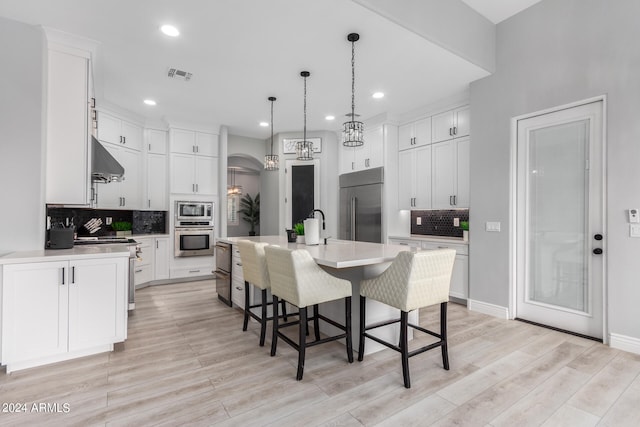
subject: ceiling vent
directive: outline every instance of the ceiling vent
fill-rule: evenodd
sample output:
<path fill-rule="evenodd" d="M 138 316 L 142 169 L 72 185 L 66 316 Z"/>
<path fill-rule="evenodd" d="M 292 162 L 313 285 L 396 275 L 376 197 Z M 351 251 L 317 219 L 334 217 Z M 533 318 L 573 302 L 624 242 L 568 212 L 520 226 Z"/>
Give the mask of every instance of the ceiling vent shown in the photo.
<path fill-rule="evenodd" d="M 192 78 L 192 73 L 191 73 L 181 70 L 174 68 L 170 68 L 168 71 L 168 77 L 171 78 L 179 79 L 181 80 L 188 81 Z"/>

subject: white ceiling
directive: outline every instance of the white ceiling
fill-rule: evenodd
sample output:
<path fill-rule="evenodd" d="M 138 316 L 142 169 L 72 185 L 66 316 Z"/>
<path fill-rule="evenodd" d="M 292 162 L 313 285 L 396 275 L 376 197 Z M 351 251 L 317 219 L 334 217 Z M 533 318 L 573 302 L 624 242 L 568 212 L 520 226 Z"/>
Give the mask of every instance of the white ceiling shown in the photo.
<path fill-rule="evenodd" d="M 496 24 L 539 2 L 540 0 L 462 0 L 462 1 L 492 22 Z"/>
<path fill-rule="evenodd" d="M 398 115 L 468 89 L 469 82 L 488 75 L 486 71 L 410 32 L 353 2 L 344 0 L 181 0 L 5 0 L 0 3 L 0 16 L 35 25 L 43 25 L 96 40 L 100 43 L 95 67 L 96 95 L 99 105 L 101 101 L 121 107 L 154 122 L 162 120 L 229 126 L 229 133 L 264 139 L 270 135 L 269 129 L 257 126 L 260 121 L 269 121 L 269 96 L 277 96 L 274 108 L 274 132 L 302 131 L 303 123 L 303 80 L 299 72 L 308 69 L 307 130 L 338 129 L 350 110 L 351 94 L 351 44 L 345 39 L 349 32 L 359 32 L 362 38 L 356 44 L 356 112 L 366 119 L 384 113 Z M 190 82 L 168 79 L 167 72 L 171 66 L 194 74 Z M 177 39 L 159 33 L 159 27 L 167 22 L 177 26 L 182 33 Z M 157 107 L 148 107 L 141 102 L 148 97 L 157 100 Z M 376 91 L 385 91 L 386 97 L 375 101 L 370 95 Z M 330 123 L 323 118 L 330 113 L 337 119 Z M 474 8 L 471 0 L 464 0 Z"/>

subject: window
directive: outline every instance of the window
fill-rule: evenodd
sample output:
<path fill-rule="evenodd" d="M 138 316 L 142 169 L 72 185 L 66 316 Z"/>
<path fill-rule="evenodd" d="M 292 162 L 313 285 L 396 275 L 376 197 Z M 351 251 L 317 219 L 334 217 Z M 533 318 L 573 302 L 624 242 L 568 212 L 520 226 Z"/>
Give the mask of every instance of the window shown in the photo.
<path fill-rule="evenodd" d="M 235 226 L 239 225 L 238 211 L 239 207 L 240 195 L 227 195 L 227 224 Z"/>

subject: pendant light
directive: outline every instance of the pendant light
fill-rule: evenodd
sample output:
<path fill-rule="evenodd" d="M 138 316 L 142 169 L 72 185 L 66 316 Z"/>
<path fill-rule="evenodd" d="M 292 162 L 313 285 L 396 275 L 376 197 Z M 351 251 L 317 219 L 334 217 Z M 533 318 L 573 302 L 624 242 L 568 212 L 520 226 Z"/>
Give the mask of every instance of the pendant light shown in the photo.
<path fill-rule="evenodd" d="M 313 142 L 307 140 L 306 135 L 306 110 L 307 112 L 306 103 L 307 92 L 306 85 L 306 79 L 310 76 L 310 72 L 306 71 L 302 71 L 300 74 L 304 80 L 304 116 L 303 139 L 297 142 L 296 145 L 297 160 L 313 160 Z"/>
<path fill-rule="evenodd" d="M 236 169 L 235 167 L 233 168 L 228 168 L 231 169 L 232 182 L 232 186 L 228 186 L 228 196 L 242 195 L 242 186 L 236 185 L 235 182 L 235 173 Z"/>
<path fill-rule="evenodd" d="M 274 138 L 273 123 L 273 104 L 276 98 L 272 96 L 267 99 L 271 102 L 271 135 L 270 150 L 270 154 L 265 155 L 264 160 L 264 170 L 274 171 L 279 169 L 279 160 L 278 155 L 273 155 L 273 142 Z"/>
<path fill-rule="evenodd" d="M 343 145 L 347 147 L 353 147 L 362 146 L 364 142 L 363 139 L 363 135 L 364 127 L 362 122 L 354 120 L 359 116 L 355 114 L 355 42 L 359 40 L 359 34 L 355 33 L 350 33 L 347 37 L 347 39 L 352 45 L 351 68 L 352 66 L 352 86 L 351 109 L 351 113 L 346 115 L 352 119 L 344 123 L 343 126 Z"/>

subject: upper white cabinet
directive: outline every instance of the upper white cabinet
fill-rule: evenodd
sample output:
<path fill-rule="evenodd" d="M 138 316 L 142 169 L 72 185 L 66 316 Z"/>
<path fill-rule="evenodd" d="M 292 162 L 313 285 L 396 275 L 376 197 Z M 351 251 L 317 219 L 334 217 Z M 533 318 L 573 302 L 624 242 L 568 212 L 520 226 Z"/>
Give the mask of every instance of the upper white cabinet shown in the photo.
<path fill-rule="evenodd" d="M 437 209 L 464 208 L 469 208 L 469 163 L 470 141 L 469 137 L 437 143 L 432 145 L 432 174 L 433 178 L 432 185 L 433 192 L 432 197 L 432 208 Z"/>
<path fill-rule="evenodd" d="M 364 144 L 359 147 L 346 147 L 340 144 L 340 174 L 353 172 L 371 168 L 379 167 L 384 165 L 384 133 L 385 129 L 383 125 L 379 125 L 369 129 L 365 129 L 363 136 Z"/>
<path fill-rule="evenodd" d="M 445 112 L 432 117 L 432 142 L 434 143 L 467 136 L 469 135 L 469 107 L 465 106 L 460 108 Z"/>
<path fill-rule="evenodd" d="M 182 129 L 171 128 L 170 133 L 170 185 L 171 193 L 182 194 L 216 195 L 218 191 L 218 135 L 214 134 Z"/>
<path fill-rule="evenodd" d="M 142 149 L 143 131 L 142 127 L 104 112 L 100 111 L 98 114 L 98 139 L 101 141 L 122 146 L 139 151 Z"/>
<path fill-rule="evenodd" d="M 405 124 L 399 127 L 399 137 L 398 144 L 399 150 L 403 150 L 432 143 L 431 138 L 432 129 L 431 116 L 417 121 Z"/>
<path fill-rule="evenodd" d="M 105 147 L 109 152 L 123 167 L 125 172 L 122 181 L 106 183 L 96 183 L 97 195 L 97 208 L 114 208 L 137 209 L 142 208 L 142 153 L 138 151 L 129 149 L 122 146 L 115 146 L 108 143 Z"/>
<path fill-rule="evenodd" d="M 403 150 L 398 153 L 399 186 L 398 191 L 398 198 L 399 209 L 430 209 L 432 204 L 432 183 L 431 179 L 432 173 L 431 169 L 432 161 L 432 148 L 429 144 L 412 150 Z"/>
<path fill-rule="evenodd" d="M 50 39 L 47 59 L 46 130 L 46 203 L 85 205 L 90 202 L 90 181 L 89 116 L 90 78 L 91 56 L 90 52 L 55 44 Z"/>
<path fill-rule="evenodd" d="M 152 129 L 146 129 L 147 150 L 146 155 L 146 171 L 143 204 L 143 209 L 156 210 L 168 210 L 168 163 L 166 154 L 167 152 L 167 131 Z"/>

